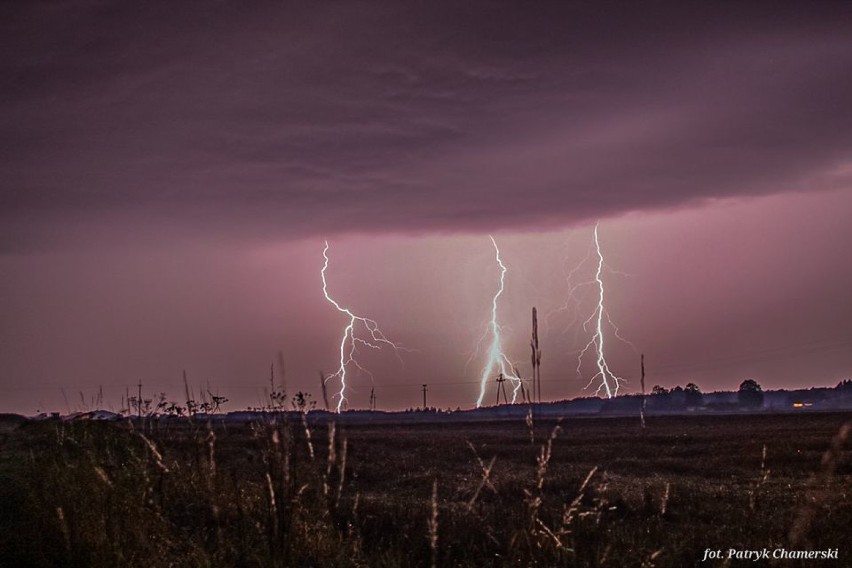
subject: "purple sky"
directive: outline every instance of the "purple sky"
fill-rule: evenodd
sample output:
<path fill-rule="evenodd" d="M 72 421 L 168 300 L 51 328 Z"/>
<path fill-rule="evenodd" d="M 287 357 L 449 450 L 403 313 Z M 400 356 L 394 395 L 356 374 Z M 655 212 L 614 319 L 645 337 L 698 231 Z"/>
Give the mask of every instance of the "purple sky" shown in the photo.
<path fill-rule="evenodd" d="M 318 371 L 334 372 L 345 318 L 324 300 L 320 286 L 323 239 L 330 240 L 329 288 L 338 301 L 378 321 L 388 336 L 417 351 L 403 353 L 403 367 L 389 351 L 364 353 L 364 363 L 374 374 L 380 408 L 418 405 L 420 383 L 429 382 L 432 404 L 468 407 L 476 400 L 482 357 L 464 366 L 484 328 L 498 275 L 487 234 L 495 235 L 509 270 L 499 312 L 506 329 L 504 349 L 528 375 L 529 309 L 535 304 L 543 316 L 565 302 L 567 272 L 586 255 L 598 218 L 603 251 L 615 272 L 605 273 L 609 312 L 625 337 L 647 356 L 650 385 L 696 382 L 706 390 L 734 388 L 748 376 L 771 388 L 833 384 L 852 375 L 852 265 L 849 261 L 852 202 L 852 5 L 840 3 L 505 3 L 296 3 L 247 5 L 227 2 L 117 4 L 11 2 L 0 5 L 0 168 L 0 411 L 74 410 L 101 385 L 115 408 L 126 387 L 141 378 L 147 390 L 182 395 L 181 370 L 186 368 L 193 385 L 209 384 L 241 406 L 259 404 L 271 361 L 283 352 L 289 389 L 318 393 Z M 588 375 L 576 376 L 573 352 L 588 340 L 579 324 L 595 307 L 588 293 L 575 313 L 556 313 L 542 323 L 544 397 L 581 396 Z M 609 338 L 611 365 L 637 390 L 638 357 L 630 346 Z M 353 374 L 352 407 L 367 406 L 371 380 Z M 588 280 L 594 269 L 588 264 L 575 276 Z"/>

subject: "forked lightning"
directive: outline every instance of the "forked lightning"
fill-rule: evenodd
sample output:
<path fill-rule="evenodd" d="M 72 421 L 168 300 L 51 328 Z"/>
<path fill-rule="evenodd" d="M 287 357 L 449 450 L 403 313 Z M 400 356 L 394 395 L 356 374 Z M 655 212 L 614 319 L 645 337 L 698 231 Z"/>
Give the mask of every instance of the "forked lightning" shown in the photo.
<path fill-rule="evenodd" d="M 489 380 L 496 378 L 496 372 L 501 373 L 504 379 L 512 381 L 513 385 L 513 392 L 512 403 L 516 402 L 518 395 L 522 388 L 522 381 L 513 368 L 511 362 L 502 350 L 502 339 L 501 335 L 502 329 L 498 322 L 497 310 L 498 306 L 498 300 L 505 288 L 505 276 L 507 269 L 501 260 L 499 248 L 493 236 L 489 236 L 494 247 L 496 259 L 501 271 L 498 288 L 492 299 L 491 306 L 491 318 L 484 337 L 490 335 L 490 342 L 487 354 L 487 361 L 481 376 L 481 385 L 479 397 L 476 403 L 477 408 L 481 406 L 485 395 Z"/>
<path fill-rule="evenodd" d="M 595 278 L 598 290 L 598 298 L 596 307 L 593 313 L 583 324 L 583 330 L 587 329 L 590 322 L 594 321 L 594 332 L 590 340 L 581 351 L 578 356 L 577 374 L 581 376 L 581 369 L 584 355 L 593 347 L 596 354 L 597 373 L 591 377 L 586 388 L 590 387 L 597 379 L 601 380 L 595 392 L 596 396 L 603 391 L 609 399 L 617 395 L 620 385 L 623 379 L 612 372 L 605 357 L 603 324 L 604 316 L 613 328 L 615 336 L 620 338 L 617 327 L 613 324 L 605 308 L 604 299 L 604 286 L 602 274 L 605 263 L 601 249 L 598 234 L 598 227 L 596 223 L 594 231 L 594 242 L 598 260 Z"/>
<path fill-rule="evenodd" d="M 340 382 L 340 388 L 336 396 L 337 402 L 336 409 L 338 413 L 343 409 L 346 402 L 347 378 L 347 366 L 353 366 L 373 378 L 371 373 L 359 364 L 355 358 L 358 344 L 374 349 L 381 349 L 382 345 L 391 346 L 399 358 L 399 351 L 402 347 L 387 339 L 374 320 L 357 315 L 347 308 L 343 307 L 329 295 L 326 274 L 329 264 L 328 250 L 330 245 L 325 240 L 325 247 L 323 251 L 324 263 L 321 273 L 323 293 L 326 299 L 330 303 L 339 311 L 349 316 L 349 323 L 345 328 L 341 339 L 339 367 L 336 372 L 326 377 L 326 382 L 334 378 L 338 378 Z M 366 338 L 357 336 L 357 330 L 361 326 L 366 332 Z"/>

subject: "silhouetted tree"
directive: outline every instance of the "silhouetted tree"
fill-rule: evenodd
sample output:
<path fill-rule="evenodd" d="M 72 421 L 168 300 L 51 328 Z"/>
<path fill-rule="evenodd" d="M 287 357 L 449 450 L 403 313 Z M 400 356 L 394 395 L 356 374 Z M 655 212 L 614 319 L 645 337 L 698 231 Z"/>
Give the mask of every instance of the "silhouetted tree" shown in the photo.
<path fill-rule="evenodd" d="M 647 401 L 647 408 L 655 410 L 672 410 L 672 400 L 671 391 L 659 385 L 654 385 L 651 391 L 651 395 Z"/>
<path fill-rule="evenodd" d="M 669 398 L 669 403 L 672 408 L 684 408 L 686 405 L 686 396 L 683 387 L 677 385 L 669 391 L 668 400 Z"/>
<path fill-rule="evenodd" d="M 764 397 L 762 388 L 754 379 L 747 379 L 741 383 L 738 393 L 738 401 L 743 406 L 754 408 L 762 406 Z"/>
<path fill-rule="evenodd" d="M 699 387 L 694 383 L 688 383 L 684 389 L 686 405 L 692 407 L 701 406 L 703 402 L 703 396 L 701 391 Z"/>

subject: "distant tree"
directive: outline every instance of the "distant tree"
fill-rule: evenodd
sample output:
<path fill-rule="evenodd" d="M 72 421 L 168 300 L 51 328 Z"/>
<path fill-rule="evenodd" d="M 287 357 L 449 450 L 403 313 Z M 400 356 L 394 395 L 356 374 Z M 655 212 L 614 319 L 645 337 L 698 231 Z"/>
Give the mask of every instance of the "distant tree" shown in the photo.
<path fill-rule="evenodd" d="M 694 383 L 688 383 L 684 389 L 685 395 L 686 405 L 693 407 L 697 406 L 701 406 L 703 402 L 703 396 L 701 391 L 699 387 Z"/>
<path fill-rule="evenodd" d="M 738 393 L 738 400 L 741 405 L 747 407 L 756 408 L 762 406 L 764 397 L 762 387 L 754 379 L 747 379 L 741 383 Z"/>
<path fill-rule="evenodd" d="M 671 410 L 673 401 L 670 390 L 658 385 L 654 385 L 651 390 L 651 394 L 648 398 L 647 403 L 647 409 L 652 410 L 662 410 L 664 411 Z"/>
<path fill-rule="evenodd" d="M 838 383 L 836 390 L 842 398 L 852 398 L 852 379 L 846 379 L 848 380 L 843 380 Z"/>
<path fill-rule="evenodd" d="M 672 408 L 684 408 L 686 405 L 686 396 L 683 387 L 677 385 L 669 391 L 669 396 L 667 397 Z"/>

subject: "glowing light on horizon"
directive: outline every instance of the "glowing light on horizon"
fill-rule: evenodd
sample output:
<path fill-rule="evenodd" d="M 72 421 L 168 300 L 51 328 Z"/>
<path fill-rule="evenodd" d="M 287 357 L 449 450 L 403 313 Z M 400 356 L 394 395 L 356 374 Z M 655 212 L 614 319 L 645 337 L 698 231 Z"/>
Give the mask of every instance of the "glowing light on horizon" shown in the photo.
<path fill-rule="evenodd" d="M 326 382 L 334 378 L 338 378 L 340 382 L 340 389 L 336 395 L 338 399 L 336 407 L 337 413 L 341 412 L 346 402 L 347 376 L 347 366 L 353 366 L 373 379 L 373 375 L 368 370 L 361 366 L 355 358 L 358 344 L 374 349 L 381 349 L 382 344 L 392 347 L 399 359 L 399 350 L 404 349 L 397 344 L 387 339 L 374 320 L 355 314 L 349 309 L 341 306 L 328 292 L 326 274 L 329 264 L 328 250 L 330 245 L 325 240 L 325 247 L 323 251 L 324 263 L 321 273 L 323 293 L 326 299 L 330 303 L 340 312 L 346 314 L 349 318 L 349 323 L 345 328 L 341 339 L 339 367 L 336 372 L 325 378 Z M 357 336 L 356 329 L 361 324 L 367 333 L 367 339 Z"/>
<path fill-rule="evenodd" d="M 484 338 L 490 334 L 490 341 L 486 364 L 482 371 L 480 393 L 476 405 L 477 409 L 481 406 L 485 395 L 489 380 L 496 378 L 495 372 L 502 374 L 504 379 L 512 381 L 513 385 L 513 392 L 512 403 L 516 402 L 522 387 L 522 380 L 515 372 L 511 362 L 502 350 L 502 328 L 499 324 L 497 314 L 498 300 L 505 290 L 505 276 L 507 269 L 500 256 L 500 251 L 495 239 L 489 235 L 495 251 L 496 260 L 501 270 L 498 288 L 492 299 L 491 316 Z"/>

